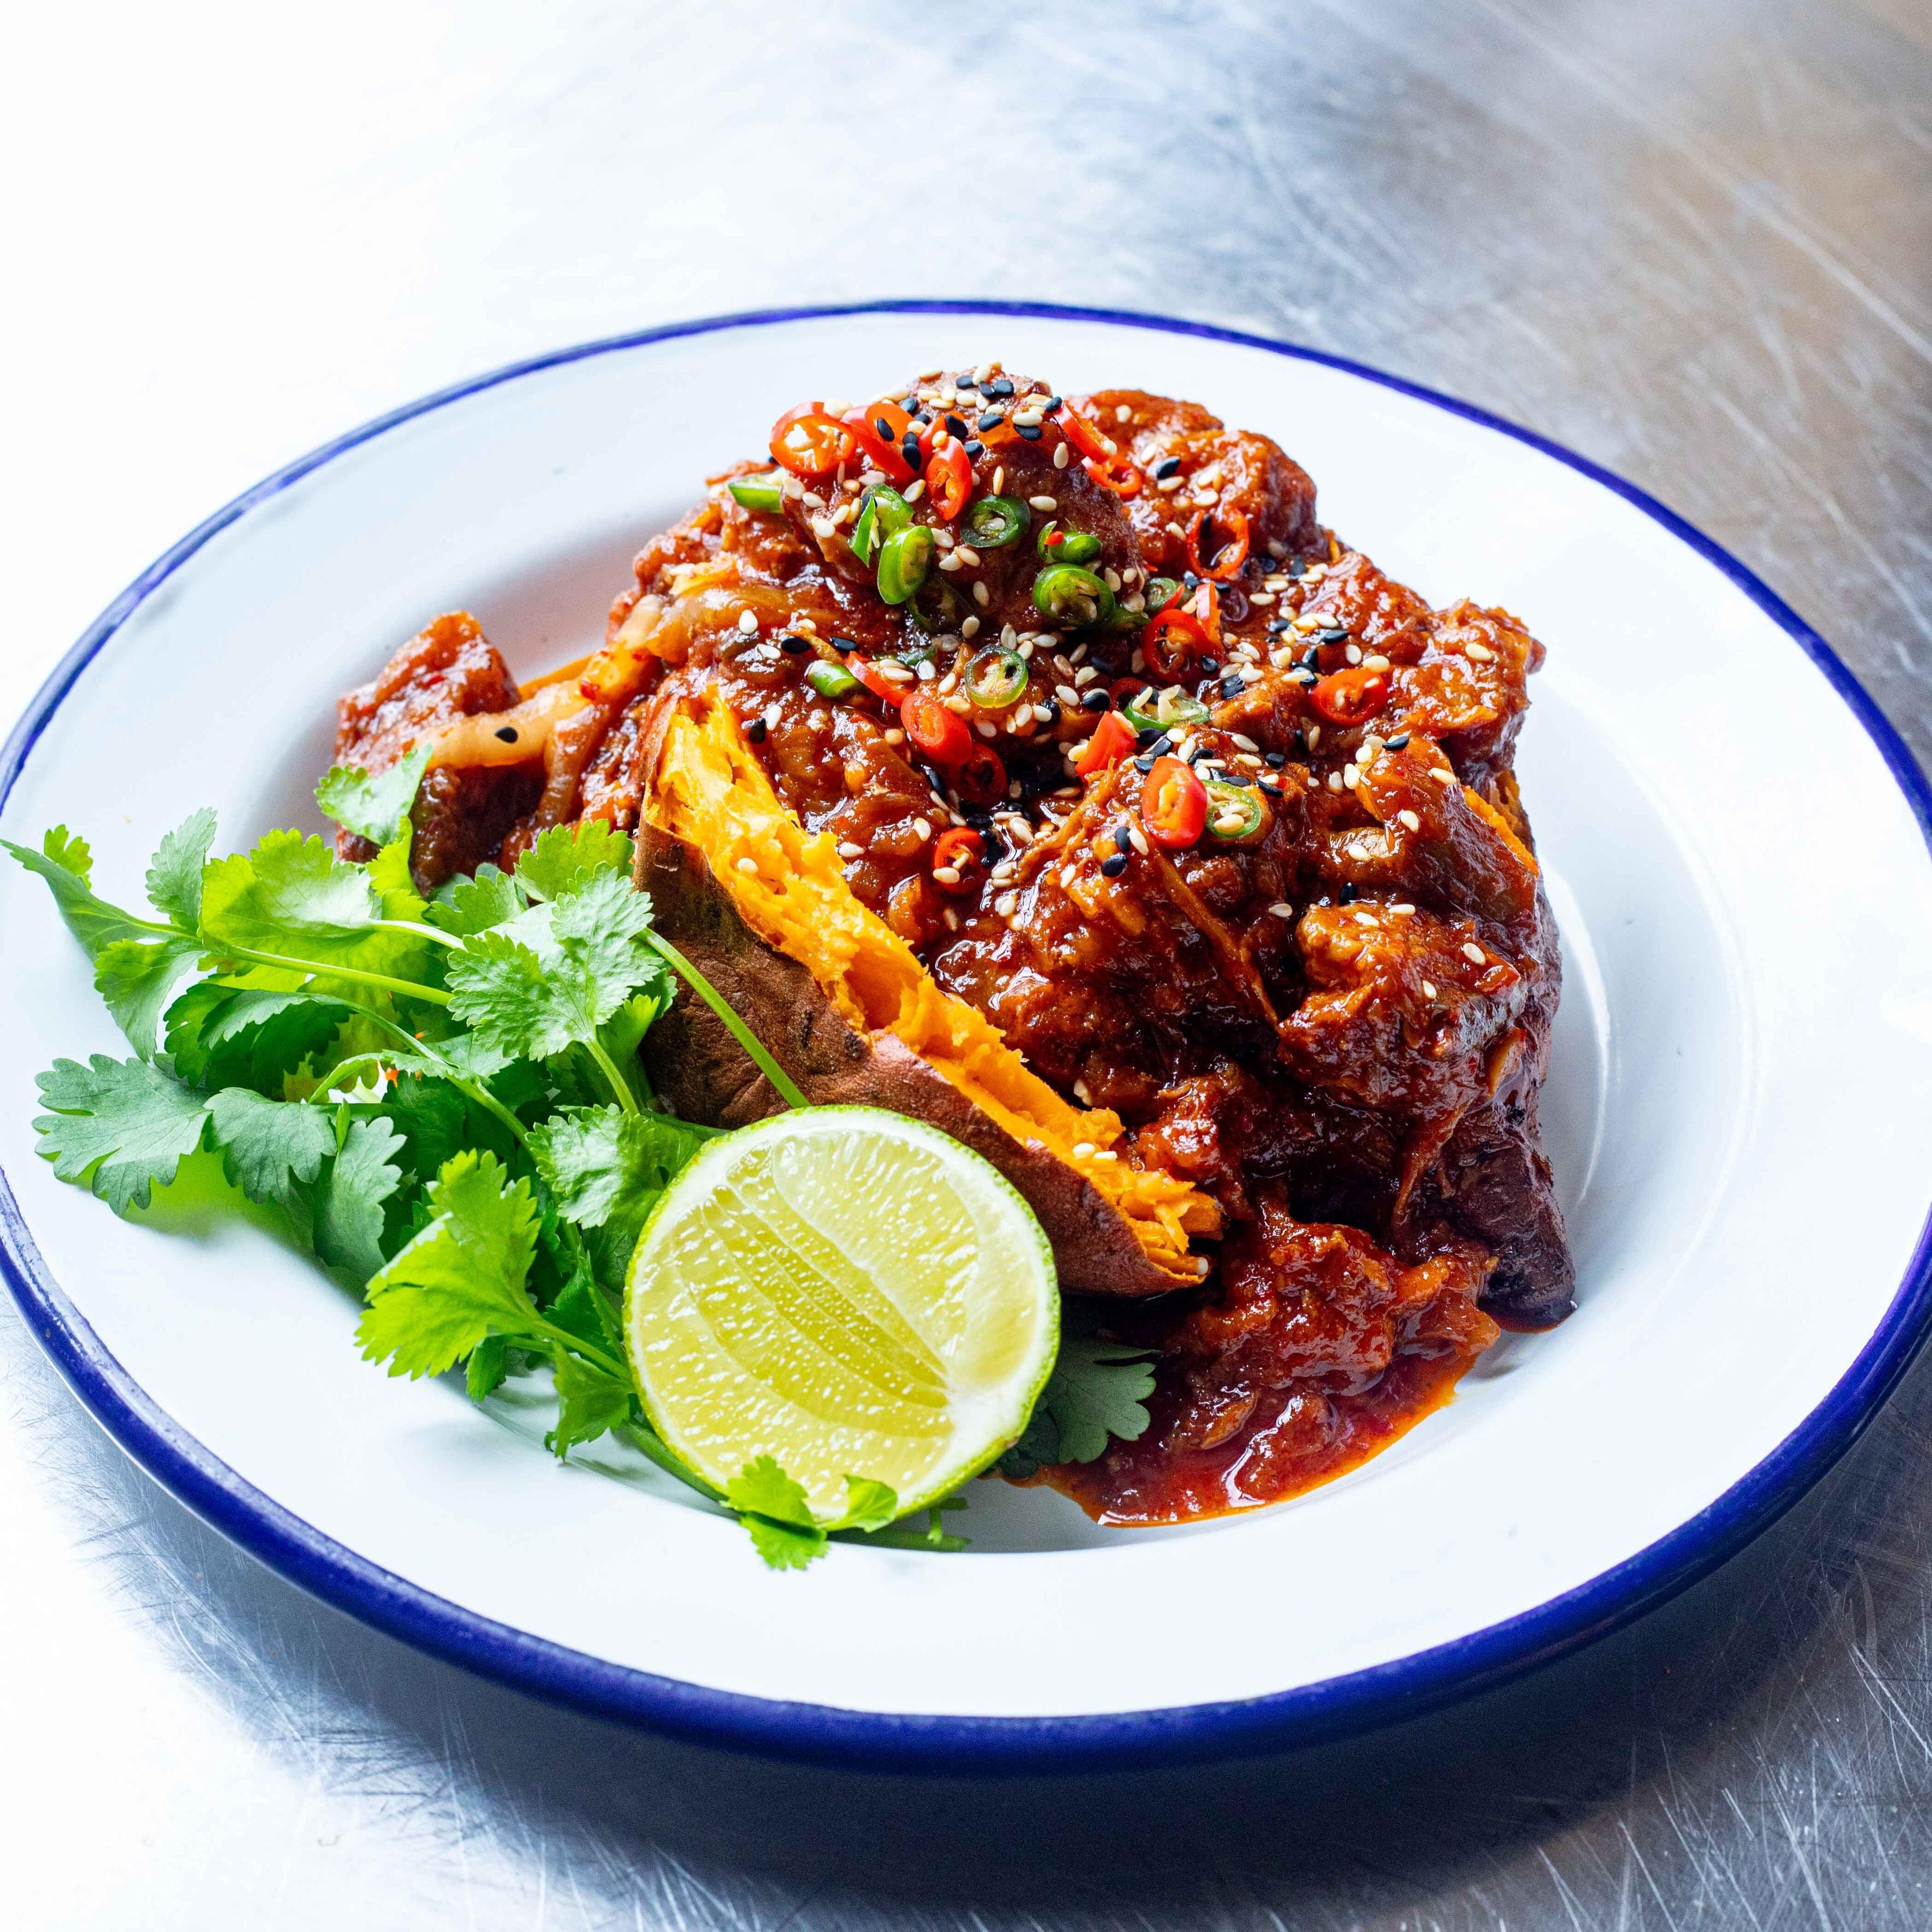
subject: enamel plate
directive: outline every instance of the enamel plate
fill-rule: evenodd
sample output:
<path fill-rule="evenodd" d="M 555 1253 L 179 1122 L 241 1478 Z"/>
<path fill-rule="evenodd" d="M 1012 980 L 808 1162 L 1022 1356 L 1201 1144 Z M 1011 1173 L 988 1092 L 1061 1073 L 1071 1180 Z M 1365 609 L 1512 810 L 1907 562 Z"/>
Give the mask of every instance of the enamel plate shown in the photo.
<path fill-rule="evenodd" d="M 393 1382 L 358 1358 L 353 1299 L 260 1225 L 175 1204 L 122 1221 L 34 1155 L 35 1074 L 58 1056 L 125 1051 L 40 881 L 0 871 L 0 1229 L 13 1292 L 80 1397 L 130 1453 L 207 1520 L 308 1589 L 414 1645 L 541 1696 L 684 1735 L 790 1756 L 962 1768 L 1204 1754 L 1360 1726 L 1496 1680 L 1624 1619 L 1714 1565 L 1792 1500 L 1857 1435 L 1918 1346 L 1932 1301 L 1932 884 L 1928 787 L 1898 738 L 1820 640 L 1736 562 L 1628 484 L 1481 412 L 1330 358 L 1185 323 L 1021 306 L 910 304 L 707 321 L 549 356 L 416 403 L 300 460 L 220 512 L 129 587 L 40 692 L 4 754 L 4 831 L 22 843 L 62 821 L 91 838 L 104 895 L 134 903 L 155 838 L 200 805 L 218 808 L 224 850 L 287 823 L 320 827 L 310 789 L 329 760 L 334 700 L 436 612 L 472 609 L 521 676 L 590 649 L 636 549 L 799 398 L 874 393 L 921 369 L 999 358 L 1076 392 L 1118 384 L 1188 397 L 1276 440 L 1316 477 L 1322 518 L 1439 605 L 1465 594 L 1518 612 L 1547 646 L 1518 767 L 1566 946 L 1564 991 L 1544 1114 L 1580 1273 L 1578 1312 L 1553 1334 L 1507 1340 L 1441 1411 L 1355 1473 L 1280 1507 L 1177 1531 L 1102 1532 L 1052 1494 L 975 1484 L 960 1556 L 841 1546 L 803 1575 L 764 1571 L 741 1530 L 616 1450 L 556 1464 L 532 1397 L 473 1408 L 454 1383 Z"/>

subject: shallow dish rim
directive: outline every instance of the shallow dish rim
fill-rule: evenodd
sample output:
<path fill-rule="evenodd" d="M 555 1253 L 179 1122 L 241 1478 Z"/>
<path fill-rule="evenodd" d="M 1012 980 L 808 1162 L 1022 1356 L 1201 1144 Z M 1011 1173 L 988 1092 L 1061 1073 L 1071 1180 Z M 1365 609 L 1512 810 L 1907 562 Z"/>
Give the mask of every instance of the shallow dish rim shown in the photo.
<path fill-rule="evenodd" d="M 1800 1498 L 1855 1442 L 1913 1360 L 1932 1324 L 1932 1205 L 1900 1285 L 1870 1337 L 1830 1391 L 1779 1444 L 1710 1504 L 1630 1557 L 1529 1610 L 1455 1640 L 1373 1667 L 1252 1699 L 1078 1717 L 1000 1718 L 876 1713 L 717 1690 L 609 1662 L 480 1616 L 381 1568 L 308 1524 L 222 1462 L 160 1408 L 104 1345 L 46 1268 L 3 1169 L 0 1169 L 0 1270 L 34 1335 L 82 1403 L 121 1448 L 195 1514 L 299 1587 L 363 1622 L 447 1662 L 547 1701 L 695 1742 L 797 1761 L 944 1772 L 1037 1772 L 1108 1765 L 1167 1763 L 1312 1744 L 1414 1715 L 1520 1676 L 1624 1624 L 1716 1568 Z M 1307 362 L 1367 380 L 1512 438 L 1578 472 L 1632 505 L 1714 566 L 1799 646 L 1870 736 L 1932 848 L 1932 787 L 1900 736 L 1824 640 L 1739 560 L 1646 492 L 1583 455 L 1487 410 L 1348 358 L 1256 334 L 1160 314 L 1048 303 L 937 298 L 783 308 L 700 318 L 596 340 L 519 360 L 401 405 L 308 452 L 232 499 L 146 568 L 101 613 L 49 675 L 0 748 L 0 808 L 4 806 L 34 745 L 82 671 L 140 604 L 216 535 L 317 469 L 398 426 L 524 375 L 677 338 L 788 323 L 877 314 L 977 315 L 1091 322 L 1195 337 Z"/>

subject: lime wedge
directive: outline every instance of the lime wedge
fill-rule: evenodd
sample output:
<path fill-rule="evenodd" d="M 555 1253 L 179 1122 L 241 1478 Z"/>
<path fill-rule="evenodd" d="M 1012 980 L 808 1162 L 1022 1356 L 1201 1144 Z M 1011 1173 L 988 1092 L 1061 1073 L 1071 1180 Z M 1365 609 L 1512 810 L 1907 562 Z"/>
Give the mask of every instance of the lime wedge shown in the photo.
<path fill-rule="evenodd" d="M 816 1516 L 832 1521 L 847 1510 L 847 1474 L 890 1484 L 905 1511 L 937 1501 L 1016 1440 L 1054 1363 L 1060 1327 L 1056 1273 L 1048 1240 L 1021 1195 L 983 1158 L 928 1125 L 880 1109 L 839 1106 L 785 1112 L 709 1142 L 674 1180 L 646 1224 L 632 1262 L 624 1317 L 628 1350 L 652 1426 L 687 1465 L 721 1489 L 757 1456 L 770 1454 L 806 1491 Z"/>

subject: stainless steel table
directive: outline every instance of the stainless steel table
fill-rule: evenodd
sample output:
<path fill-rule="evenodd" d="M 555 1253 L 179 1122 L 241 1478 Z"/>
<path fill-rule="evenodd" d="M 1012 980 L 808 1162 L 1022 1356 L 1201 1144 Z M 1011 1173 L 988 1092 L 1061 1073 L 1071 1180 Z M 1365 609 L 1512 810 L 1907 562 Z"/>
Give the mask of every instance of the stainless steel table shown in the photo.
<path fill-rule="evenodd" d="M 0 661 L 25 688 L 132 569 L 234 488 L 346 422 L 442 381 L 543 346 L 692 313 L 892 293 L 1012 295 L 1172 310 L 1317 344 L 1475 400 L 1619 469 L 1736 550 L 1832 640 L 1925 758 L 1932 747 L 1932 18 L 1922 1 L 1511 0 L 801 8 L 715 3 L 700 8 L 410 5 L 176 13 L 73 7 L 20 27 L 6 142 L 16 204 L 8 316 L 12 634 Z M 746 1764 L 555 1713 L 424 1659 L 310 1601 L 196 1523 L 104 1441 L 6 1310 L 0 1313 L 0 1922 L 11 1928 L 824 1927 L 1906 1928 L 1932 1924 L 1932 1363 L 1917 1371 L 1840 1468 L 1752 1550 L 1663 1612 L 1510 1690 L 1347 1745 L 1204 1772 L 962 1787 Z"/>

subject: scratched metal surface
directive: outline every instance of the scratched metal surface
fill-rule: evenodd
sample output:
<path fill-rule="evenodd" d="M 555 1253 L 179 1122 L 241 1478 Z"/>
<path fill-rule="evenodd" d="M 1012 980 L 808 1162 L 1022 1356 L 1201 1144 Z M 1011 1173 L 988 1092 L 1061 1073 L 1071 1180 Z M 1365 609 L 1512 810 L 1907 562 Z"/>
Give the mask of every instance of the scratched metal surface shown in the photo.
<path fill-rule="evenodd" d="M 457 374 L 554 342 L 728 307 L 899 292 L 1014 294 L 1172 310 L 1316 343 L 1478 400 L 1630 475 L 1737 551 L 1832 640 L 1924 758 L 1932 736 L 1932 10 L 1918 2 L 1348 0 L 1348 4 L 776 8 L 734 3 L 698 9 L 348 8 L 313 36 L 248 15 L 45 21 L 40 124 L 106 92 L 68 158 L 74 220 L 101 224 L 32 309 L 46 337 L 36 391 L 62 414 L 14 526 L 32 631 L 8 668 L 38 674 L 58 649 L 70 580 L 94 604 L 213 500 L 341 424 Z M 1932 1360 L 1823 1486 L 1747 1554 L 1663 1612 L 1522 1686 L 1348 1746 L 1205 1772 L 961 1787 L 747 1765 L 552 1712 L 422 1658 L 307 1600 L 201 1527 L 106 1444 L 38 1356 L 10 1306 L 0 1322 L 0 1923 L 23 1927 L 1068 1928 L 1920 1927 L 1932 1922 Z M 86 568 L 49 568 L 86 506 Z M 126 460 L 92 460 L 111 427 Z M 28 266 L 53 245 L 28 220 Z"/>

